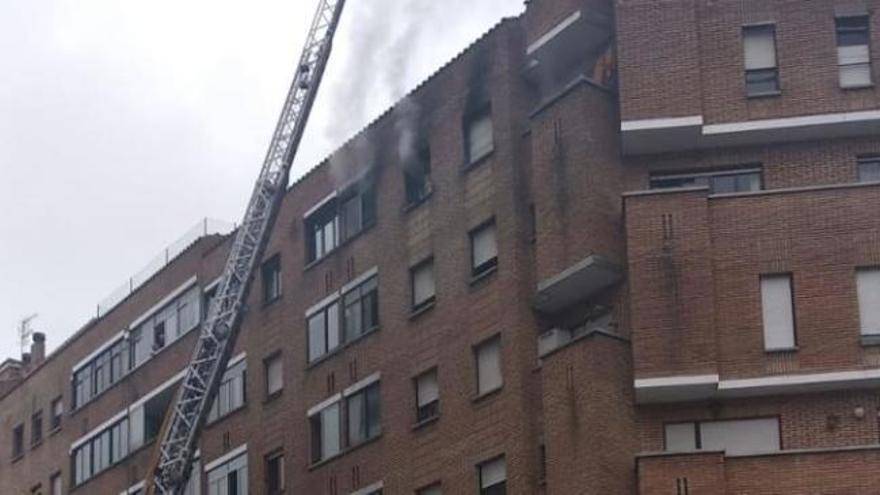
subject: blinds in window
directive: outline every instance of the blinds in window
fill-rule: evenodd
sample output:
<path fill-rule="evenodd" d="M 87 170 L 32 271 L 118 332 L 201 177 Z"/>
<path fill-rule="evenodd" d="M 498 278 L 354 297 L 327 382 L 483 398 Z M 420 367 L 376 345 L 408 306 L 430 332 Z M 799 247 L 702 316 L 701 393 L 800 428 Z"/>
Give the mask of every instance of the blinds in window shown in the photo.
<path fill-rule="evenodd" d="M 413 273 L 413 301 L 414 305 L 418 305 L 434 297 L 435 293 L 435 284 L 432 263 L 425 263 L 415 269 Z"/>
<path fill-rule="evenodd" d="M 419 407 L 429 404 L 435 401 L 439 400 L 439 390 L 436 372 L 428 372 L 417 379 L 417 398 Z"/>
<path fill-rule="evenodd" d="M 857 271 L 857 286 L 861 331 L 862 335 L 880 335 L 880 268 L 875 268 L 871 269 L 862 269 Z"/>
<path fill-rule="evenodd" d="M 474 267 L 480 267 L 485 263 L 497 257 L 497 248 L 495 230 L 494 224 L 485 227 L 474 233 L 473 240 L 473 259 Z"/>
<path fill-rule="evenodd" d="M 764 337 L 766 350 L 772 350 L 789 349 L 795 347 L 794 319 L 792 298 L 791 279 L 790 275 L 772 275 L 761 277 L 761 293 Z"/>
<path fill-rule="evenodd" d="M 743 32 L 744 40 L 744 61 L 746 70 L 754 70 L 776 68 L 775 31 L 773 26 L 768 25 L 766 26 L 752 26 L 744 28 Z"/>
<path fill-rule="evenodd" d="M 504 457 L 484 463 L 480 467 L 480 474 L 481 488 L 488 488 L 492 486 L 506 481 L 506 465 Z"/>
<path fill-rule="evenodd" d="M 498 388 L 502 385 L 500 340 L 496 339 L 482 345 L 478 349 L 477 357 L 478 365 L 478 392 L 482 394 Z"/>
<path fill-rule="evenodd" d="M 758 419 L 706 422 L 700 424 L 701 441 L 703 450 L 716 451 L 725 451 L 727 455 L 738 455 L 765 452 L 778 451 L 780 447 L 779 425 L 777 418 L 763 418 Z"/>

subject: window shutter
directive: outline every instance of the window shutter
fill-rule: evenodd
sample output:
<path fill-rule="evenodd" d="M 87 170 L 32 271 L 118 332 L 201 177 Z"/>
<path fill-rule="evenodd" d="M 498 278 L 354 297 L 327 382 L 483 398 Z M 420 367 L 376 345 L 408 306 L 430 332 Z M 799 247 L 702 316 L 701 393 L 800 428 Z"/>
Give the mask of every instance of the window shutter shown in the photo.
<path fill-rule="evenodd" d="M 418 406 L 421 407 L 435 401 L 439 400 L 439 390 L 436 372 L 433 371 L 420 376 L 417 381 L 417 396 Z"/>
<path fill-rule="evenodd" d="M 481 115 L 470 123 L 468 140 L 469 148 L 469 158 L 471 162 L 482 157 L 492 151 L 493 147 L 493 129 L 491 115 L 489 112 Z"/>
<path fill-rule="evenodd" d="M 686 451 L 693 451 L 697 449 L 696 439 L 695 424 L 691 422 L 689 423 L 666 424 L 665 429 L 665 449 L 668 451 L 679 452 Z"/>
<path fill-rule="evenodd" d="M 707 422 L 700 424 L 702 450 L 717 451 L 723 450 L 729 455 L 735 455 L 776 451 L 780 450 L 779 424 L 777 418 Z"/>
<path fill-rule="evenodd" d="M 880 334 L 880 268 L 873 268 L 871 269 L 863 269 L 857 271 L 857 287 L 861 328 L 862 335 L 876 335 Z"/>
<path fill-rule="evenodd" d="M 746 27 L 743 32 L 744 38 L 744 52 L 745 70 L 751 70 L 776 68 L 775 29 L 771 26 Z"/>
<path fill-rule="evenodd" d="M 283 371 L 281 358 L 277 356 L 269 360 L 267 367 L 267 388 L 269 395 L 279 391 L 283 388 Z"/>
<path fill-rule="evenodd" d="M 795 347 L 794 322 L 791 282 L 791 275 L 775 275 L 771 276 L 762 276 L 761 281 L 761 288 L 763 323 L 765 350 L 789 349 Z"/>
<path fill-rule="evenodd" d="M 497 249 L 495 229 L 494 223 L 481 229 L 474 233 L 473 242 L 473 261 L 475 269 L 490 260 L 497 257 Z"/>
<path fill-rule="evenodd" d="M 413 271 L 413 304 L 417 305 L 430 299 L 435 296 L 435 285 L 433 269 L 433 263 L 425 263 Z"/>
<path fill-rule="evenodd" d="M 506 465 L 504 457 L 484 463 L 480 467 L 480 474 L 481 488 L 485 489 L 495 485 L 506 481 Z"/>
<path fill-rule="evenodd" d="M 499 388 L 503 383 L 501 371 L 501 352 L 499 339 L 495 339 L 488 343 L 481 345 L 478 350 L 478 393 L 484 393 Z"/>

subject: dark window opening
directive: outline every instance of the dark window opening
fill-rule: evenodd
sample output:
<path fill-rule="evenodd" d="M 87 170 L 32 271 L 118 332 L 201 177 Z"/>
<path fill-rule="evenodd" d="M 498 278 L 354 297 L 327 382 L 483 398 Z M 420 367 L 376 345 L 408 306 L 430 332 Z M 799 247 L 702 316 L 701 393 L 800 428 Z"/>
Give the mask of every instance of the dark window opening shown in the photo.
<path fill-rule="evenodd" d="M 12 458 L 15 459 L 23 455 L 24 451 L 24 425 L 23 424 L 16 426 L 13 430 Z"/>
<path fill-rule="evenodd" d="M 709 188 L 711 194 L 733 193 L 757 191 L 763 189 L 760 169 L 743 169 L 738 170 L 677 174 L 653 174 L 650 179 L 650 189 L 656 189 L 694 187 L 703 186 Z"/>
<path fill-rule="evenodd" d="M 267 488 L 268 495 L 275 495 L 283 492 L 285 487 L 284 462 L 284 454 L 275 454 L 268 457 L 266 464 Z"/>
<path fill-rule="evenodd" d="M 41 443 L 43 439 L 43 411 L 39 410 L 33 415 L 31 419 L 31 435 L 31 445 L 33 446 L 37 445 Z"/>
<path fill-rule="evenodd" d="M 275 255 L 263 264 L 261 271 L 262 277 L 263 299 L 264 304 L 268 304 L 280 298 L 282 294 L 282 279 L 280 255 Z"/>
<path fill-rule="evenodd" d="M 431 156 L 429 147 L 424 146 L 417 152 L 413 153 L 414 156 L 409 159 L 404 165 L 404 174 L 406 194 L 406 201 L 408 205 L 416 204 L 422 201 L 429 196 L 432 191 L 432 186 L 430 178 L 431 168 Z"/>

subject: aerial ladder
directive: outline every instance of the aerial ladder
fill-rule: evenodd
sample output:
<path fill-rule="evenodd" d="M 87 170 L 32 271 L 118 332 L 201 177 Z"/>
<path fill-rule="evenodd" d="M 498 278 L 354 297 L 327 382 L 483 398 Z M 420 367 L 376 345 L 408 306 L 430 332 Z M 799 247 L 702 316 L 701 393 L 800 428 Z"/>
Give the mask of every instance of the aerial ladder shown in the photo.
<path fill-rule="evenodd" d="M 219 282 L 217 292 L 210 302 L 205 319 L 183 378 L 163 425 L 157 450 L 146 481 L 146 494 L 151 495 L 182 495 L 192 471 L 192 463 L 202 427 L 227 365 L 237 337 L 250 284 L 269 238 L 274 221 L 288 184 L 290 169 L 297 151 L 331 51 L 332 41 L 346 0 L 318 0 L 319 4 L 314 18 L 286 100 L 241 224 L 237 230 Z"/>

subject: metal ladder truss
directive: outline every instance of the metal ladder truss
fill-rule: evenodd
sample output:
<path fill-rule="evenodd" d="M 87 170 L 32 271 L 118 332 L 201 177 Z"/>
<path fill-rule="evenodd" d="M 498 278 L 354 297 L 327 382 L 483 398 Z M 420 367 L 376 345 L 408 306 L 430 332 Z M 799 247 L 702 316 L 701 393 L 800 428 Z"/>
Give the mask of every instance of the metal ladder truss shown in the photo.
<path fill-rule="evenodd" d="M 257 265 L 268 241 L 276 214 L 287 187 L 291 165 L 299 145 L 329 57 L 334 33 L 338 25 L 345 0 L 319 0 L 318 8 L 310 29 L 294 78 L 241 225 L 237 231 L 214 298 L 210 302 L 206 318 L 175 400 L 166 418 L 156 462 L 148 480 L 148 493 L 176 495 L 182 494 L 191 471 L 193 458 L 210 403 L 217 391 L 235 343 L 243 313 L 243 306 Z"/>

